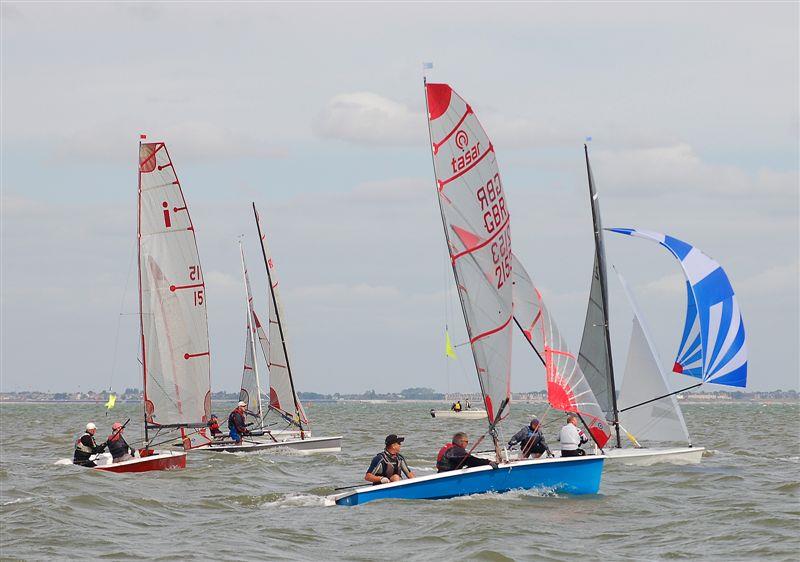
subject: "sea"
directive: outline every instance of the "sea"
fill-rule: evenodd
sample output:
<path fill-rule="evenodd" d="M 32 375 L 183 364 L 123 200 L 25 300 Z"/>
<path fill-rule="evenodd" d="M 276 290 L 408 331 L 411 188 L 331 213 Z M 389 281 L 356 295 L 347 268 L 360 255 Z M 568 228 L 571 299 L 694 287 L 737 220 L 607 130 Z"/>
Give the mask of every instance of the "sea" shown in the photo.
<path fill-rule="evenodd" d="M 95 421 L 101 436 L 109 435 L 111 423 L 133 418 L 126 433 L 131 442 L 141 435 L 141 405 L 118 404 L 107 417 L 101 404 L 3 404 L 0 408 L 0 555 L 3 559 L 306 560 L 800 560 L 800 408 L 799 404 L 724 403 L 686 405 L 683 410 L 695 444 L 708 448 L 700 465 L 638 467 L 607 463 L 598 495 L 576 497 L 544 490 L 479 495 L 434 501 L 377 501 L 354 507 L 327 506 L 325 499 L 337 487 L 358 484 L 389 432 L 406 436 L 402 452 L 417 475 L 432 474 L 436 452 L 456 431 L 465 430 L 473 443 L 486 429 L 486 421 L 431 419 L 429 408 L 447 406 L 420 402 L 358 403 L 307 403 L 315 436 L 344 435 L 342 453 L 306 455 L 289 452 L 190 454 L 185 470 L 131 474 L 104 473 L 70 465 L 72 447 L 87 421 Z M 565 417 L 541 404 L 514 403 L 512 415 L 501 431 L 506 440 L 533 415 L 543 416 L 546 435 L 552 443 Z M 234 405 L 217 403 L 213 408 L 223 417 Z"/>

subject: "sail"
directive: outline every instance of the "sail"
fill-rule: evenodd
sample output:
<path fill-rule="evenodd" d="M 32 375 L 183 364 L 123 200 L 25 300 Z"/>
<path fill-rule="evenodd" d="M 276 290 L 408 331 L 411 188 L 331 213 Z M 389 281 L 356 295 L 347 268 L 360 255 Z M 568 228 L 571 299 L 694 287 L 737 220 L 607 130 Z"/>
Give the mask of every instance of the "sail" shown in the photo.
<path fill-rule="evenodd" d="M 541 294 L 535 286 L 531 278 L 516 256 L 513 256 L 512 280 L 513 286 L 514 319 L 545 365 L 548 396 L 548 401 L 553 408 L 562 411 L 579 413 L 600 447 L 604 447 L 611 435 L 609 425 L 605 420 L 605 416 L 573 353 L 571 353 L 552 316 L 543 301 Z"/>
<path fill-rule="evenodd" d="M 614 421 L 616 417 L 615 387 L 608 329 L 607 291 L 605 261 L 605 253 L 598 198 L 588 157 L 588 150 L 585 146 L 585 152 L 592 214 L 595 237 L 595 255 L 591 287 L 579 353 L 578 362 L 608 421 Z"/>
<path fill-rule="evenodd" d="M 470 106 L 447 84 L 426 84 L 426 97 L 437 189 L 447 243 L 489 421 L 499 421 L 498 414 L 508 415 L 508 408 L 500 412 L 510 398 L 510 364 L 512 345 L 511 241 L 508 206 L 501 180 L 493 146 Z"/>
<path fill-rule="evenodd" d="M 686 279 L 687 297 L 687 309 L 683 333 L 673 368 L 674 372 L 691 376 L 707 382 L 745 388 L 747 380 L 747 350 L 744 324 L 738 302 L 727 275 L 718 263 L 698 249 L 678 239 L 661 233 L 627 228 L 613 228 L 608 230 L 621 234 L 642 238 L 657 242 L 671 252 L 679 261 Z"/>
<path fill-rule="evenodd" d="M 184 197 L 171 160 L 164 143 L 140 143 L 139 159 L 139 269 L 145 415 L 146 423 L 151 426 L 204 425 L 210 413 L 210 359 L 204 282 L 197 249 L 194 229 Z"/>
<path fill-rule="evenodd" d="M 656 397 L 671 394 L 671 389 L 662 368 L 642 315 L 629 286 L 621 274 L 616 271 L 634 313 L 627 360 L 618 401 L 621 411 L 630 406 L 640 405 L 619 413 L 621 425 L 638 440 L 669 441 L 686 441 L 691 443 L 687 427 L 675 395 L 673 394 L 652 402 L 647 402 Z"/>
<path fill-rule="evenodd" d="M 278 282 L 274 263 L 256 213 L 256 217 L 262 249 L 268 272 L 268 282 L 270 286 L 267 292 L 268 300 L 268 314 L 269 324 L 267 337 L 257 318 L 255 319 L 258 336 L 267 359 L 269 368 L 270 402 L 271 407 L 292 417 L 299 416 L 301 422 L 307 424 L 308 420 L 305 414 L 304 409 L 295 391 L 287 353 L 285 317 L 279 296 Z"/>
<path fill-rule="evenodd" d="M 242 380 L 239 400 L 247 404 L 246 410 L 248 418 L 251 418 L 256 427 L 262 426 L 263 415 L 261 401 L 258 367 L 255 355 L 255 326 L 253 320 L 254 314 L 253 301 L 248 272 L 241 243 L 240 250 L 246 298 L 246 331 L 244 360 Z"/>

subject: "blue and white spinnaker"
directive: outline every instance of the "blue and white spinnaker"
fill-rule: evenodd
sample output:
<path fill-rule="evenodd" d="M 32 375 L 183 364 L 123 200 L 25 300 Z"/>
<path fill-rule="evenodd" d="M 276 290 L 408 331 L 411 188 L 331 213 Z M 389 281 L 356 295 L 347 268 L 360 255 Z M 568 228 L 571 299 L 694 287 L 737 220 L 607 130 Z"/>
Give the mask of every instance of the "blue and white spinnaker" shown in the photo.
<path fill-rule="evenodd" d="M 674 372 L 691 376 L 707 382 L 745 388 L 747 377 L 747 350 L 744 324 L 736 297 L 727 275 L 719 264 L 697 248 L 670 236 L 656 232 L 624 228 L 605 229 L 617 233 L 656 241 L 671 252 L 679 260 L 687 282 L 687 312 L 682 338 L 673 368 Z"/>

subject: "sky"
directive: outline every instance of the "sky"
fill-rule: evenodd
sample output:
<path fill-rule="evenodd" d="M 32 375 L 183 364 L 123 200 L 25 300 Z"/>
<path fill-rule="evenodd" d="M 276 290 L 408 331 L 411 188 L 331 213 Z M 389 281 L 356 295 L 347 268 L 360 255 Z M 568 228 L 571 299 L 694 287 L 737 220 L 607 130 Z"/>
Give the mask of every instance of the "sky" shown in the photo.
<path fill-rule="evenodd" d="M 238 390 L 241 373 L 245 309 L 237 240 L 243 234 L 257 308 L 266 311 L 266 281 L 249 203 L 258 205 L 281 282 L 291 360 L 298 390 L 325 392 L 395 391 L 419 385 L 443 391 L 478 391 L 468 346 L 457 346 L 458 360 L 444 358 L 445 325 L 457 344 L 467 340 L 441 230 L 424 111 L 422 62 L 435 63 L 428 80 L 449 83 L 472 105 L 494 144 L 508 200 L 515 251 L 533 277 L 573 349 L 577 350 L 585 316 L 594 248 L 582 145 L 587 136 L 605 226 L 641 228 L 669 233 L 702 249 L 724 266 L 737 293 L 749 338 L 749 390 L 800 388 L 798 122 L 798 3 L 774 3 L 286 4 L 278 3 L 3 3 L 1 9 L 2 209 L 0 390 L 63 390 L 140 387 L 135 249 L 138 134 L 167 143 L 192 214 L 205 276 L 214 390 Z M 686 296 L 679 265 L 667 252 L 650 242 L 609 234 L 606 239 L 608 258 L 633 287 L 665 366 L 671 366 L 683 327 Z M 622 373 L 632 315 L 618 282 L 611 276 L 610 299 L 613 358 Z M 520 336 L 514 342 L 512 390 L 544 389 L 544 371 Z M 673 374 L 675 389 L 693 381 Z"/>

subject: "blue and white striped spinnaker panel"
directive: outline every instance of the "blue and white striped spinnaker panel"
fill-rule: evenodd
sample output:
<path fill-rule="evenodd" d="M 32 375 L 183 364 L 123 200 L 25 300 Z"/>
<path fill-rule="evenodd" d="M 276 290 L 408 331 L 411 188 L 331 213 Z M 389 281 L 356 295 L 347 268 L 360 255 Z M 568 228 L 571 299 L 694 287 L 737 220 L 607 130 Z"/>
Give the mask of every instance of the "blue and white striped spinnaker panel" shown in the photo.
<path fill-rule="evenodd" d="M 745 330 L 738 302 L 726 273 L 718 263 L 698 249 L 685 242 L 661 233 L 627 228 L 610 228 L 612 232 L 656 241 L 671 252 L 679 260 L 687 282 L 687 310 L 685 324 L 673 371 L 700 379 L 704 382 L 711 382 L 730 386 L 745 387 L 747 376 L 747 354 Z"/>

